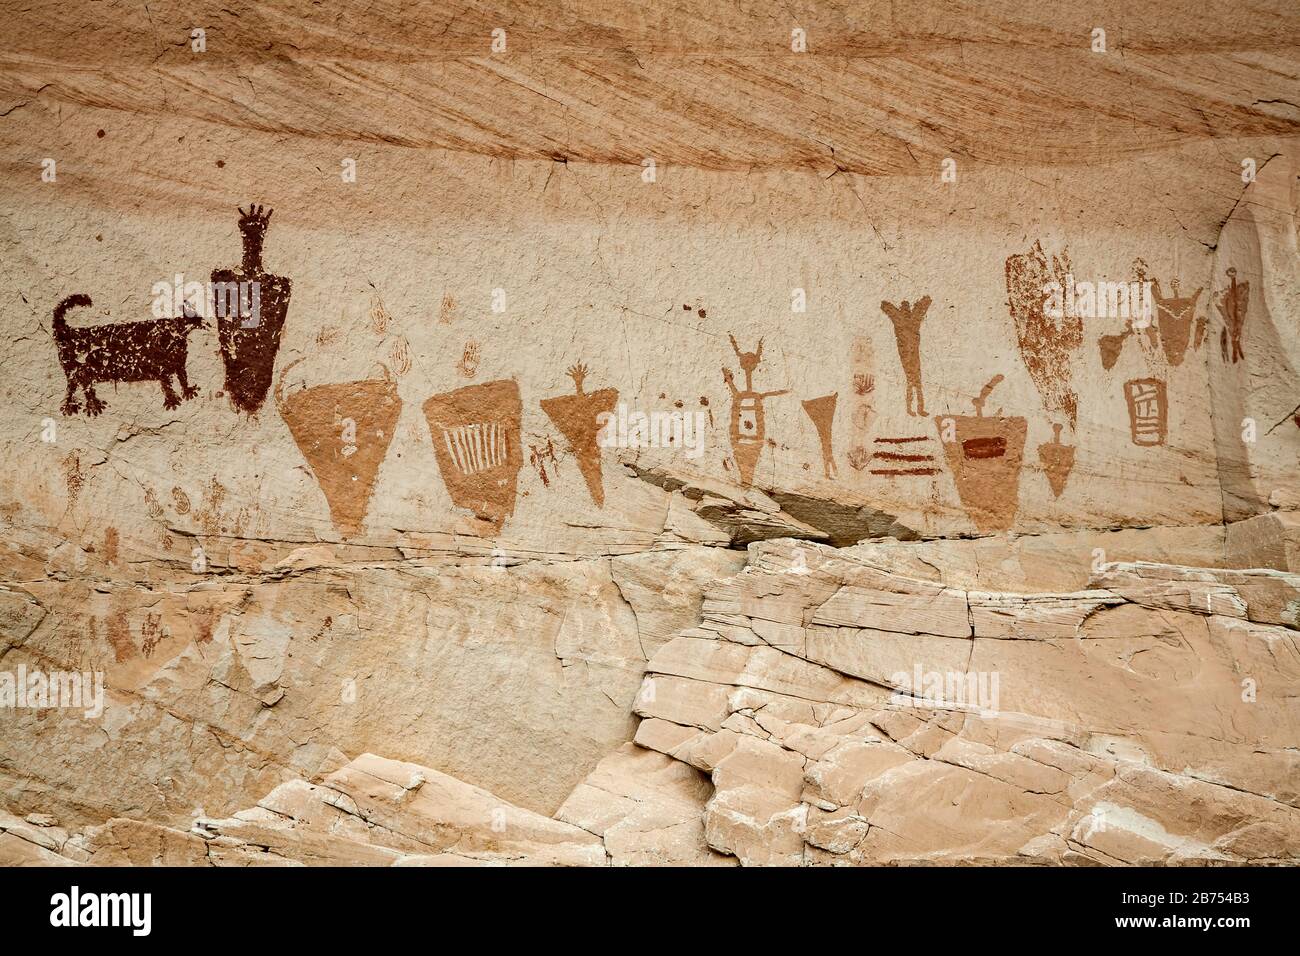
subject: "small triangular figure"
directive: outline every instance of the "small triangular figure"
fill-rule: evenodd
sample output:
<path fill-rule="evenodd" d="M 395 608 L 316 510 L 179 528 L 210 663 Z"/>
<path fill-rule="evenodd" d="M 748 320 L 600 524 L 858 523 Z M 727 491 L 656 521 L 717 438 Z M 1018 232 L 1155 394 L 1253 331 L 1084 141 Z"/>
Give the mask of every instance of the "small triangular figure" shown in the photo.
<path fill-rule="evenodd" d="M 1059 498 L 1063 492 L 1075 462 L 1075 446 L 1066 445 L 1061 442 L 1062 424 L 1053 423 L 1054 436 L 1052 441 L 1038 446 L 1038 454 L 1055 499 Z"/>
<path fill-rule="evenodd" d="M 598 507 L 603 507 L 604 499 L 601 452 L 597 439 L 600 429 L 599 416 L 612 412 L 618 400 L 618 390 L 611 388 L 602 389 L 592 393 L 585 393 L 583 387 L 588 370 L 584 364 L 576 364 L 567 370 L 575 385 L 575 394 L 558 396 L 540 400 L 541 407 L 572 447 L 592 499 Z"/>

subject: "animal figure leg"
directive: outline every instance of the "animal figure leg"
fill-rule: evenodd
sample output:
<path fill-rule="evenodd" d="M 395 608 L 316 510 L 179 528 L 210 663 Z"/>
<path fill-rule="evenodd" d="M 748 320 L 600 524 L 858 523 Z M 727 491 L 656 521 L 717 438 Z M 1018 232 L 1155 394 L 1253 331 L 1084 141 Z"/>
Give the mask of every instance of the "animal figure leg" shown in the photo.
<path fill-rule="evenodd" d="M 83 392 L 86 400 L 86 411 L 89 416 L 96 416 L 102 412 L 106 406 L 104 402 L 99 399 L 95 393 L 93 383 L 89 381 L 82 381 Z"/>
<path fill-rule="evenodd" d="M 79 403 L 75 401 L 74 396 L 75 391 L 78 386 L 78 381 L 75 374 L 68 375 L 67 388 L 65 399 L 61 407 L 62 414 L 66 416 L 76 414 L 80 409 Z"/>
<path fill-rule="evenodd" d="M 164 395 L 164 409 L 171 410 L 178 408 L 180 404 L 180 399 L 172 387 L 170 381 L 171 377 L 169 373 L 168 375 L 161 376 L 158 380 Z"/>
<path fill-rule="evenodd" d="M 183 398 L 187 400 L 195 398 L 199 392 L 199 388 L 191 386 L 188 382 L 186 371 L 184 364 L 181 364 L 177 370 L 176 375 L 178 382 L 181 387 Z"/>

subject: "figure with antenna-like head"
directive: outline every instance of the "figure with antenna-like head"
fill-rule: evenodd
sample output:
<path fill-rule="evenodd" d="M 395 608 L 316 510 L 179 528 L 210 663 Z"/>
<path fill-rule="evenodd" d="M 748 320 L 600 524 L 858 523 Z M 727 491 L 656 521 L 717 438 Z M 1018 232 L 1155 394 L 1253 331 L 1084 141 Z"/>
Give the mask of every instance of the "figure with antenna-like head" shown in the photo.
<path fill-rule="evenodd" d="M 733 371 L 725 366 L 722 370 L 723 377 L 732 395 L 730 434 L 735 460 L 740 473 L 742 485 L 748 487 L 752 482 L 753 474 L 765 440 L 765 420 L 763 400 L 788 393 L 789 389 L 761 392 L 753 390 L 753 374 L 762 361 L 763 343 L 761 337 L 755 352 L 743 352 L 733 335 L 729 334 L 731 344 L 745 378 L 745 387 L 742 391 L 736 387 Z"/>
<path fill-rule="evenodd" d="M 211 274 L 216 305 L 218 338 L 225 374 L 225 392 L 237 409 L 253 415 L 259 410 L 269 391 L 291 292 L 290 278 L 267 274 L 262 259 L 263 243 L 273 210 L 252 203 L 247 210 L 240 207 L 238 225 L 242 238 L 242 257 L 240 266 L 234 269 L 216 269 Z"/>

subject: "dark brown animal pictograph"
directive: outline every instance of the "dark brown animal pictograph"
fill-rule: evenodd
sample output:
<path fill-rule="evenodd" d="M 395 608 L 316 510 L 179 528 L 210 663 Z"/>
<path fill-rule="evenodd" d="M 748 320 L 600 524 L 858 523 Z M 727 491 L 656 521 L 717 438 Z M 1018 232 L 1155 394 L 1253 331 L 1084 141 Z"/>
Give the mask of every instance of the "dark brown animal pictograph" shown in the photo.
<path fill-rule="evenodd" d="M 218 336 L 225 373 L 225 391 L 237 409 L 251 415 L 258 411 L 268 395 L 291 293 L 290 278 L 265 273 L 262 262 L 262 247 L 272 210 L 251 204 L 247 211 L 240 207 L 239 227 L 243 242 L 242 264 L 238 269 L 217 269 L 211 273 L 217 317 Z M 256 309 L 245 302 L 242 290 L 250 288 L 255 292 Z M 239 301 L 232 308 L 231 295 L 236 295 Z"/>
<path fill-rule="evenodd" d="M 87 294 L 74 294 L 61 301 L 53 311 L 53 333 L 59 360 L 67 380 L 67 390 L 62 409 L 64 415 L 77 414 L 81 407 L 74 397 L 78 388 L 83 391 L 86 415 L 97 416 L 106 407 L 93 388 L 99 382 L 115 383 L 157 381 L 162 388 L 165 409 L 177 409 L 182 399 L 193 399 L 199 391 L 187 381 L 186 368 L 189 334 L 204 325 L 201 317 L 188 315 L 179 317 L 78 328 L 71 327 L 64 318 L 69 309 L 90 306 L 93 302 Z M 179 396 L 172 386 L 171 378 L 176 378 L 181 390 Z"/>

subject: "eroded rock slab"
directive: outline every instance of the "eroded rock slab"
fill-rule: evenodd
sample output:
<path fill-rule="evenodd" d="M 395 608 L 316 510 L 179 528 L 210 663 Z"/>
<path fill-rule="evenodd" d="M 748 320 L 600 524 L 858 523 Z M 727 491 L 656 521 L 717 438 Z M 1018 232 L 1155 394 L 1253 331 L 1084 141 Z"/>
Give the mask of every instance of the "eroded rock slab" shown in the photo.
<path fill-rule="evenodd" d="M 1296 862 L 1300 857 L 1300 760 L 1295 756 L 1300 724 L 1293 702 L 1300 671 L 1295 625 L 1283 619 L 1300 576 L 1279 572 L 1241 572 L 1136 564 L 1107 566 L 1086 592 L 1018 595 L 947 588 L 862 564 L 849 554 L 792 541 L 755 545 L 755 566 L 707 591 L 703 620 L 654 655 L 637 702 L 637 742 L 709 773 L 716 789 L 704 813 L 707 843 L 747 864 Z"/>

